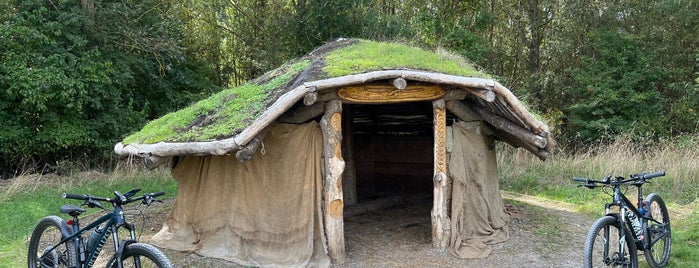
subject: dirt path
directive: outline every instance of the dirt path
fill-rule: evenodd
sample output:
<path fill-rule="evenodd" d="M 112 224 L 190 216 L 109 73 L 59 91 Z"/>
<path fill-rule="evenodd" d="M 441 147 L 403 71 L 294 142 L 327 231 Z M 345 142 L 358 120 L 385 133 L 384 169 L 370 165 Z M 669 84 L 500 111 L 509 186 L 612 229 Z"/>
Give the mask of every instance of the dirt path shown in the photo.
<path fill-rule="evenodd" d="M 353 267 L 538 267 L 581 267 L 582 249 L 587 231 L 593 220 L 581 214 L 573 212 L 573 206 L 565 203 L 508 193 L 503 193 L 508 212 L 511 214 L 510 227 L 511 236 L 508 241 L 493 246 L 493 252 L 488 258 L 480 260 L 464 260 L 453 257 L 446 253 L 436 253 L 431 246 L 430 203 L 426 202 L 416 205 L 399 207 L 346 218 L 345 225 L 347 262 L 336 268 Z M 242 267 L 226 261 L 202 257 L 192 254 L 164 250 L 176 267 Z M 144 238 L 159 230 L 159 225 L 167 214 L 168 202 L 148 213 L 149 223 L 145 230 Z"/>

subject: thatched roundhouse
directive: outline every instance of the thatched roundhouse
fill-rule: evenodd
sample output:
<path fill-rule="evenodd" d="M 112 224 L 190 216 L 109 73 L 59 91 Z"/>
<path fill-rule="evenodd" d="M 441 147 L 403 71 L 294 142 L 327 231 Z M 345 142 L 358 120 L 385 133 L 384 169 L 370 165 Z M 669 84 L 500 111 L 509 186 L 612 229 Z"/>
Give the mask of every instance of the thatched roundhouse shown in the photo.
<path fill-rule="evenodd" d="M 431 214 L 433 247 L 440 250 L 448 250 L 457 257 L 478 258 L 488 256 L 489 244 L 507 241 L 507 216 L 500 197 L 494 147 L 496 140 L 524 148 L 544 161 L 554 146 L 547 126 L 535 118 L 508 89 L 461 58 L 445 52 L 431 52 L 399 44 L 350 39 L 341 39 L 327 44 L 302 57 L 241 86 L 225 90 L 182 110 L 163 116 L 116 145 L 115 152 L 120 155 L 141 157 L 149 168 L 169 162 L 179 186 L 176 201 L 162 229 L 152 240 L 156 245 L 257 266 L 324 266 L 345 261 L 345 245 L 343 225 L 344 209 L 368 197 L 385 193 L 406 195 L 428 193 L 433 201 Z"/>

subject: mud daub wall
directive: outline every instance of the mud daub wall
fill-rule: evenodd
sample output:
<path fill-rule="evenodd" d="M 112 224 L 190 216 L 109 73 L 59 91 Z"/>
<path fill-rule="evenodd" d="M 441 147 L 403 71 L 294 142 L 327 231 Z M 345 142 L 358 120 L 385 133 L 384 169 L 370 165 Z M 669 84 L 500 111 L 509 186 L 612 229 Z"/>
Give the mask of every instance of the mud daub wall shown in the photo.
<path fill-rule="evenodd" d="M 378 195 L 382 195 L 431 192 L 433 171 L 433 138 L 429 136 L 362 135 L 356 135 L 354 147 L 355 153 L 358 197 L 360 200 Z"/>

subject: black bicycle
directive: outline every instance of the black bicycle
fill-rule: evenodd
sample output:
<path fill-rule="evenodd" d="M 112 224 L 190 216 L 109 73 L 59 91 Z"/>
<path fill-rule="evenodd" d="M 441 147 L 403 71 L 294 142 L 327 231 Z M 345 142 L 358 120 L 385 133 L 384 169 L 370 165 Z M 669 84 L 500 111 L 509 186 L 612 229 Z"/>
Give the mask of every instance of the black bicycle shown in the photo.
<path fill-rule="evenodd" d="M 91 208 L 99 208 L 106 210 L 100 202 L 108 202 L 112 204 L 113 209 L 84 228 L 80 228 L 79 216 L 86 210 L 78 206 L 70 204 L 61 206 L 60 211 L 69 215 L 73 218 L 65 220 L 57 216 L 48 216 L 44 218 L 36 225 L 29 241 L 28 258 L 28 268 L 51 267 L 89 268 L 94 266 L 108 239 L 111 235 L 114 245 L 113 255 L 107 260 L 105 267 L 115 268 L 130 267 L 151 267 L 168 268 L 173 267 L 167 257 L 159 250 L 151 245 L 137 242 L 135 226 L 127 221 L 122 206 L 137 201 L 149 206 L 156 201 L 156 197 L 162 196 L 165 192 L 149 193 L 134 198 L 139 189 L 134 189 L 123 194 L 117 191 L 114 192 L 114 198 L 97 197 L 88 195 L 72 194 L 64 193 L 62 198 L 82 200 L 82 205 Z M 122 227 L 130 232 L 130 239 L 119 240 L 119 231 Z M 86 241 L 84 234 L 92 229 L 92 231 Z"/>
<path fill-rule="evenodd" d="M 671 244 L 671 237 L 670 220 L 667 208 L 662 198 L 657 193 L 652 193 L 644 198 L 641 186 L 656 177 L 664 176 L 665 172 L 660 172 L 632 174 L 629 178 L 619 177 L 613 179 L 611 174 L 600 180 L 593 180 L 585 178 L 572 178 L 576 182 L 584 182 L 578 186 L 592 189 L 598 187 L 606 187 L 613 198 L 612 202 L 605 205 L 606 215 L 594 222 L 586 239 L 584 253 L 584 267 L 616 266 L 621 267 L 638 267 L 637 250 L 642 250 L 648 263 L 652 267 L 663 267 L 667 265 L 670 254 Z M 625 196 L 621 186 L 636 186 L 638 194 L 638 203 L 635 207 L 630 200 Z"/>

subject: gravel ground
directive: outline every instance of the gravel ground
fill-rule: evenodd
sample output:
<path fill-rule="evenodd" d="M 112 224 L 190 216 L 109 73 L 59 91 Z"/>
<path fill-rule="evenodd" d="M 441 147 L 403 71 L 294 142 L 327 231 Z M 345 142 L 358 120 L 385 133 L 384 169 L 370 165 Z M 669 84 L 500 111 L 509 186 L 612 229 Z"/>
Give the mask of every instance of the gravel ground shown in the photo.
<path fill-rule="evenodd" d="M 507 209 L 510 214 L 510 239 L 504 243 L 493 245 L 493 252 L 487 259 L 473 260 L 458 259 L 446 253 L 435 252 L 431 246 L 431 237 L 430 206 L 429 202 L 413 205 L 403 206 L 346 218 L 345 229 L 347 261 L 343 264 L 333 266 L 338 268 L 351 267 L 533 267 L 581 267 L 582 249 L 587 231 L 593 220 L 581 214 L 575 213 L 568 204 L 507 193 L 503 193 Z M 243 267 L 232 263 L 217 259 L 201 257 L 194 254 L 163 250 L 176 267 Z M 169 200 L 145 210 L 147 224 L 144 230 L 143 241 L 147 241 L 148 237 L 158 231 L 173 201 Z"/>

